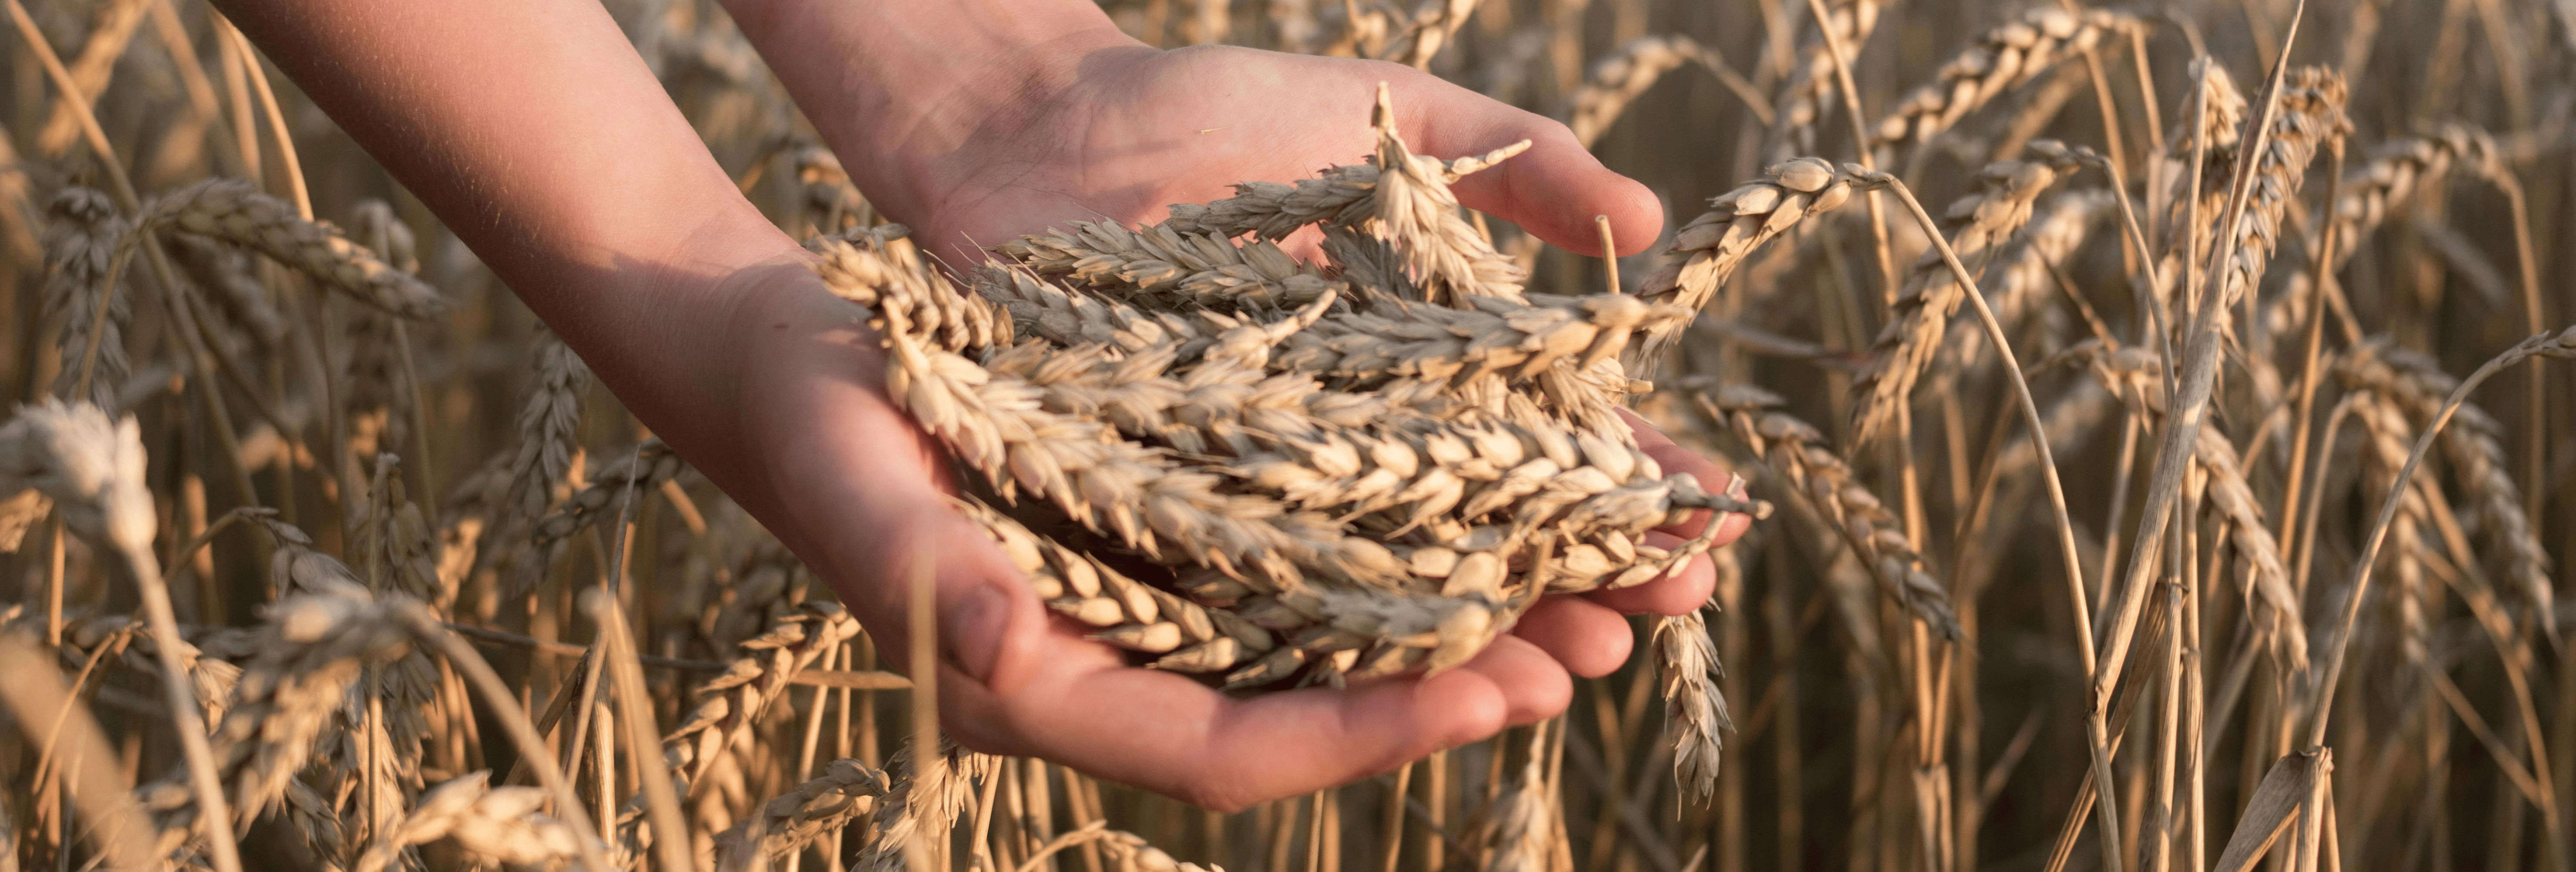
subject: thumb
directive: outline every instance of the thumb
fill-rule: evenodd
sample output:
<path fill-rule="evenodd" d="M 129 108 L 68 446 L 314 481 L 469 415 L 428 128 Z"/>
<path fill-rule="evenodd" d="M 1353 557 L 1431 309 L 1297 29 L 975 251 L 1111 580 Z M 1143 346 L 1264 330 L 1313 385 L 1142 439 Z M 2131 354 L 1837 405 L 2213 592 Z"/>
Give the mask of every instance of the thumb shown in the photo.
<path fill-rule="evenodd" d="M 1533 143 L 1527 152 L 1458 181 L 1453 188 L 1463 205 L 1514 223 L 1553 245 L 1587 256 L 1602 256 L 1597 216 L 1607 216 L 1619 254 L 1638 254 L 1653 245 L 1661 231 L 1665 216 L 1658 198 L 1642 184 L 1607 168 L 1576 140 L 1564 125 L 1430 76 L 1411 79 L 1413 94 L 1397 96 L 1397 111 L 1405 114 L 1418 151 L 1448 157 L 1479 154 L 1526 139 Z"/>
<path fill-rule="evenodd" d="M 1047 628 L 1043 610 L 1025 576 L 984 530 L 964 517 L 942 496 L 926 488 L 879 508 L 863 548 L 874 553 L 860 557 L 854 583 L 841 585 L 845 596 L 864 585 L 863 599 L 873 605 L 871 626 L 890 665 L 908 672 L 916 670 L 913 599 L 925 573 L 931 586 L 931 649 L 935 659 L 996 691 L 1030 673 Z"/>

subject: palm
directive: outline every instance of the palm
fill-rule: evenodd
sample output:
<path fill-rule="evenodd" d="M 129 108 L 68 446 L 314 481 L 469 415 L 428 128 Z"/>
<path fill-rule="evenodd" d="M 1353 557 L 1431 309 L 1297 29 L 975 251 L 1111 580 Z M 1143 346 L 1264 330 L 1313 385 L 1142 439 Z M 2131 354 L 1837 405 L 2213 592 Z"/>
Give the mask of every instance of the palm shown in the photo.
<path fill-rule="evenodd" d="M 1527 137 L 1539 146 L 1496 173 L 1467 179 L 1458 188 L 1463 201 L 1579 252 L 1598 253 L 1592 216 L 1610 214 L 1628 252 L 1652 242 L 1661 226 L 1660 207 L 1640 185 L 1603 169 L 1559 126 L 1411 69 L 1383 62 L 1294 55 L 1214 46 L 1170 51 L 1103 52 L 1086 75 L 1034 109 L 981 124 L 962 148 L 922 168 L 928 182 L 885 204 L 890 213 L 913 221 L 919 239 L 955 262 L 974 263 L 976 249 L 1072 220 L 1158 221 L 1170 203 L 1207 201 L 1229 195 L 1231 185 L 1244 180 L 1293 181 L 1333 165 L 1356 163 L 1374 151 L 1369 99 L 1379 81 L 1390 84 L 1401 128 L 1418 151 L 1446 157 L 1487 151 Z"/>

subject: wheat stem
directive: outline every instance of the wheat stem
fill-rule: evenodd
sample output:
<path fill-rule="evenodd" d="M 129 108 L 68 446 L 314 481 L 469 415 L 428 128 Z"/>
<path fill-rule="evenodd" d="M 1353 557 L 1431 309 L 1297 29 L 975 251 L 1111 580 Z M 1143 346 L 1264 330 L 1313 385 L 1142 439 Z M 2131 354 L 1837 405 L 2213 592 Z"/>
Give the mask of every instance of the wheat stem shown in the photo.
<path fill-rule="evenodd" d="M 456 668 L 490 708 L 519 752 L 521 764 L 533 769 L 540 785 L 552 795 L 556 813 L 576 832 L 585 835 L 577 841 L 583 863 L 594 871 L 615 869 L 600 846 L 587 835 L 597 831 L 562 769 L 556 765 L 544 740 L 517 701 L 517 695 L 470 645 L 423 610 L 415 609 L 400 612 L 411 633 Z"/>
<path fill-rule="evenodd" d="M 1971 303 L 2000 360 L 2029 431 L 2055 519 L 2070 601 L 2078 629 L 2090 626 L 2079 547 L 2045 424 L 2006 333 L 1966 267 L 1940 235 L 1937 223 L 1902 182 L 1884 173 L 1873 173 L 1868 177 L 1887 186 L 1914 215 Z M 2109 744 L 2098 694 L 2095 703 L 2087 706 L 2087 729 L 2097 784 L 2111 785 Z M 2123 868 L 2117 847 L 2119 829 L 2116 805 L 2108 791 L 2098 791 L 2105 870 L 2119 872 Z M 2087 679 L 2098 680 L 2097 655 L 2089 633 L 2079 632 L 2079 651 Z"/>
<path fill-rule="evenodd" d="M 2321 677 L 2315 688 L 2316 697 L 2307 737 L 2309 746 L 2323 745 L 2334 704 L 2335 692 L 2352 635 L 2377 562 L 2377 557 L 2413 476 L 2439 434 L 2477 386 L 2491 376 L 2521 361 L 2541 357 L 2576 360 L 2576 327 L 2556 334 L 2536 335 L 2484 364 L 2452 390 L 2437 413 L 2424 425 L 2366 537 L 2364 547 L 2356 559 L 2354 576 Z"/>

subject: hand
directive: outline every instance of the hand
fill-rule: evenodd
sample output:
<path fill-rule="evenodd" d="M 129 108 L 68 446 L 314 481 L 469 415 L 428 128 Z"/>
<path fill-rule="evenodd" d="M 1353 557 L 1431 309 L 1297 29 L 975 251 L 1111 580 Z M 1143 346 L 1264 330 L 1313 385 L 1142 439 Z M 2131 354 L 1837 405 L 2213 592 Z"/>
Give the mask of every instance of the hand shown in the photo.
<path fill-rule="evenodd" d="M 752 488 L 775 496 L 773 530 L 838 586 L 892 660 L 904 660 L 906 584 L 918 553 L 936 554 L 944 726 L 986 752 L 1040 756 L 1212 808 L 1229 809 L 1345 782 L 1563 710 L 1575 675 L 1603 676 L 1626 661 L 1634 636 L 1621 612 L 1681 614 L 1706 602 L 1715 578 L 1705 557 L 1668 578 L 1621 591 L 1545 599 L 1477 659 L 1440 676 L 1367 682 L 1343 691 L 1308 689 L 1237 701 L 1180 675 L 1127 667 L 1124 653 L 1083 639 L 1081 628 L 1053 619 L 984 534 L 946 508 L 938 451 L 883 398 L 881 359 L 845 304 L 798 290 L 789 278 L 739 347 L 758 348 L 760 375 L 741 384 L 753 447 L 769 480 Z M 1073 219 L 1160 220 L 1168 203 L 1218 199 L 1241 179 L 1299 179 L 1374 151 L 1368 111 L 1377 82 L 1388 81 L 1407 138 L 1417 152 L 1454 157 L 1532 139 L 1531 151 L 1457 185 L 1460 200 L 1574 250 L 1599 253 L 1593 215 L 1610 215 L 1623 251 L 1642 250 L 1656 238 L 1662 214 L 1650 192 L 1595 162 L 1561 126 L 1398 65 L 1212 47 L 1159 52 L 1114 36 L 1070 35 L 1042 47 L 1053 62 L 1015 85 L 981 81 L 919 92 L 931 115 L 875 107 L 871 124 L 833 116 L 834 92 L 799 87 L 793 70 L 782 71 L 853 174 L 889 216 L 914 226 L 914 237 L 960 267 L 982 262 L 978 248 Z M 1732 477 L 1641 426 L 1639 440 L 1663 467 L 1723 488 Z M 1654 535 L 1667 546 L 1696 531 L 1701 521 Z M 1746 522 L 1729 515 L 1717 539 L 1731 542 Z"/>
<path fill-rule="evenodd" d="M 1035 75 L 1044 93 L 1030 100 L 1026 88 L 973 90 L 1019 100 L 996 104 L 964 92 L 937 101 L 956 119 L 920 123 L 908 137 L 871 129 L 832 143 L 882 210 L 912 224 L 915 238 L 962 269 L 979 265 L 986 247 L 1069 220 L 1160 221 L 1170 203 L 1207 201 L 1231 195 L 1230 185 L 1245 180 L 1295 181 L 1334 165 L 1358 163 L 1376 150 L 1370 112 L 1377 83 L 1388 83 L 1401 130 L 1415 152 L 1448 158 L 1481 153 L 1527 139 L 1530 151 L 1456 184 L 1461 203 L 1513 223 L 1560 247 L 1591 256 L 1601 253 L 1595 215 L 1608 215 L 1622 254 L 1641 252 L 1657 239 L 1663 212 L 1655 196 L 1640 184 L 1601 166 L 1561 124 L 1495 101 L 1412 68 L 1386 62 L 1294 55 L 1219 45 L 1157 51 L 1115 35 L 1102 46 L 1079 40 L 1046 49 L 1065 55 L 1072 72 Z"/>

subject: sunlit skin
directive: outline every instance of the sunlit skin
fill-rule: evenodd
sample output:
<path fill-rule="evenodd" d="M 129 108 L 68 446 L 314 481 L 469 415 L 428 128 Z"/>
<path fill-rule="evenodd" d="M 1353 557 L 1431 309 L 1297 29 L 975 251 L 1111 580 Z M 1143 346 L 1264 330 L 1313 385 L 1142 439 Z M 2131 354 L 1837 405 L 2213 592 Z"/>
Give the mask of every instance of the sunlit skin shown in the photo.
<path fill-rule="evenodd" d="M 585 359 L 631 411 L 829 580 L 900 669 L 906 645 L 905 588 L 919 554 L 933 559 L 941 630 L 940 700 L 945 728 L 981 751 L 1039 756 L 1216 809 L 1232 809 L 1359 778 L 1562 711 L 1574 677 L 1607 675 L 1631 655 L 1630 613 L 1682 614 L 1706 602 L 1715 583 L 1707 558 L 1634 589 L 1545 599 L 1479 657 L 1449 672 L 1236 699 L 1182 676 L 1129 667 L 1125 656 L 1053 618 L 985 536 L 948 508 L 947 464 L 883 393 L 883 359 L 857 308 L 828 294 L 804 267 L 804 253 L 742 197 L 603 10 L 590 0 L 224 0 L 220 5 L 336 120 L 427 205 Z M 1531 151 L 1457 185 L 1462 202 L 1582 254 L 1600 254 L 1594 215 L 1607 215 L 1623 253 L 1644 250 L 1661 230 L 1662 208 L 1644 187 L 1599 165 L 1560 125 L 1397 65 L 1220 48 L 1156 51 L 1119 35 L 1092 3 L 733 0 L 731 12 L 871 200 L 950 262 L 979 257 L 973 249 L 1073 219 L 1159 220 L 1167 203 L 1218 199 L 1239 179 L 1291 180 L 1370 154 L 1369 94 L 1389 82 L 1403 131 L 1417 152 L 1454 157 L 1531 139 Z M 1632 419 L 1641 445 L 1664 466 L 1722 489 L 1732 477 Z M 1716 540 L 1731 542 L 1746 520 L 1727 515 Z M 1703 520 L 1656 534 L 1665 545 L 1698 529 Z"/>

